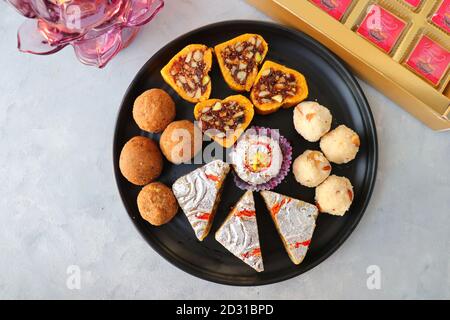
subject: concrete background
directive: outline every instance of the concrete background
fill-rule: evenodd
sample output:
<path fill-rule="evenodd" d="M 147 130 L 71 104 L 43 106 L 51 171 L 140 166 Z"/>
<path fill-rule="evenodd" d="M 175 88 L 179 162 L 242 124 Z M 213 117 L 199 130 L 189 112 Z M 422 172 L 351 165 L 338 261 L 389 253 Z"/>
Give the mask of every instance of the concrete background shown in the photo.
<path fill-rule="evenodd" d="M 450 133 L 436 133 L 427 128 L 371 87 L 361 82 L 372 108 L 379 133 L 380 155 L 378 179 L 371 203 L 360 225 L 344 245 L 330 258 L 310 272 L 289 281 L 263 287 L 237 288 L 213 284 L 193 277 L 172 266 L 153 251 L 134 228 L 121 203 L 115 184 L 112 166 L 112 139 L 116 116 L 122 96 L 137 70 L 164 44 L 189 30 L 214 22 L 231 19 L 269 19 L 241 0 L 168 0 L 163 12 L 142 31 L 134 43 L 103 70 L 83 66 L 75 58 L 70 47 L 53 56 L 43 57 L 21 54 L 16 49 L 16 30 L 23 19 L 4 3 L 0 2 L 0 213 L 0 298 L 100 298 L 157 298 L 168 299 L 199 298 L 241 299 L 376 298 L 450 298 Z M 381 271 L 381 290 L 368 290 L 366 285 L 368 265 L 378 265 Z M 81 290 L 70 290 L 67 286 L 67 267 L 75 264 L 81 269 Z"/>

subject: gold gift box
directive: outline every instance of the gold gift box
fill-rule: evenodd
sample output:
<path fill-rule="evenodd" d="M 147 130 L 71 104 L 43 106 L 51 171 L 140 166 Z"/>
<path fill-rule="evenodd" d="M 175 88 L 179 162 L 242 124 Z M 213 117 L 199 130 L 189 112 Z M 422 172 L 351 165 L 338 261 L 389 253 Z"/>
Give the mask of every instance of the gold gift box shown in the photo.
<path fill-rule="evenodd" d="M 403 0 L 380 1 L 372 0 L 354 0 L 348 11 L 340 21 L 335 19 L 309 0 L 246 0 L 273 18 L 298 29 L 313 37 L 327 47 L 346 62 L 358 76 L 374 86 L 432 129 L 441 131 L 450 130 L 450 73 L 448 68 L 439 84 L 435 86 L 408 68 L 405 63 L 421 34 L 425 34 L 450 52 L 450 36 L 443 30 L 430 23 L 430 17 L 436 10 L 441 1 L 431 0 L 422 0 L 422 4 L 416 9 L 405 5 Z M 390 54 L 384 52 L 356 32 L 358 25 L 364 17 L 370 4 L 378 4 L 392 13 L 407 23 L 406 29 Z"/>

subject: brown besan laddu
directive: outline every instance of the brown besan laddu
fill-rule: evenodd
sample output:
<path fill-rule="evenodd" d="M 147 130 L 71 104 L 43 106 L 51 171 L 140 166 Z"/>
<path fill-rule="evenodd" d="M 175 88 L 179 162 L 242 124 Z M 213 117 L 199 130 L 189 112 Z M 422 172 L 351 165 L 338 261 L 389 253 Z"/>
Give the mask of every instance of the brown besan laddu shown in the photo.
<path fill-rule="evenodd" d="M 141 94 L 134 102 L 133 111 L 133 117 L 140 129 L 153 133 L 160 133 L 174 120 L 176 113 L 175 103 L 168 93 L 160 89 L 150 89 Z"/>
<path fill-rule="evenodd" d="M 178 203 L 171 189 L 165 185 L 159 182 L 153 182 L 143 188 L 138 195 L 137 202 L 139 211 L 143 219 L 144 219 L 153 225 L 158 226 L 168 223 L 176 214 L 178 210 Z"/>
<path fill-rule="evenodd" d="M 160 147 L 162 152 L 167 159 L 169 161 L 175 164 L 179 164 L 188 162 L 202 149 L 202 134 L 200 130 L 193 122 L 186 120 L 182 120 L 178 121 L 175 121 L 167 126 L 160 138 Z"/>
<path fill-rule="evenodd" d="M 140 136 L 136 136 L 129 140 L 124 146 L 121 152 L 119 160 L 119 167 L 121 172 L 126 179 L 133 184 L 143 186 L 153 181 L 159 177 L 163 168 L 163 160 L 161 152 L 159 149 L 157 144 L 152 140 L 148 138 Z"/>

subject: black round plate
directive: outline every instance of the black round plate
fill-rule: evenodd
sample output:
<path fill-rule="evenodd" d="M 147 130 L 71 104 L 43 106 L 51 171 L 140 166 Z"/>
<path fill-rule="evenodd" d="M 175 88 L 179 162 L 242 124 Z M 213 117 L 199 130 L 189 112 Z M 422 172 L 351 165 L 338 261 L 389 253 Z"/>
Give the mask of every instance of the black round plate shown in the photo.
<path fill-rule="evenodd" d="M 325 48 L 314 40 L 300 32 L 276 24 L 251 21 L 230 21 L 209 25 L 188 33 L 171 42 L 154 55 L 138 73 L 125 94 L 118 116 L 114 139 L 113 157 L 116 181 L 124 204 L 134 224 L 147 241 L 161 256 L 188 273 L 207 280 L 230 285 L 260 285 L 278 282 L 298 275 L 314 267 L 331 255 L 348 237 L 361 219 L 371 196 L 375 180 L 377 165 L 377 143 L 376 130 L 370 109 L 363 93 L 355 79 L 341 62 Z M 178 51 L 188 44 L 201 43 L 211 47 L 243 33 L 256 33 L 262 35 L 270 45 L 267 58 L 295 69 L 306 75 L 310 92 L 308 100 L 315 100 L 330 108 L 333 115 L 333 128 L 343 123 L 359 133 L 361 140 L 361 146 L 357 159 L 345 165 L 333 165 L 332 173 L 348 177 L 354 185 L 355 199 L 349 212 L 343 217 L 336 217 L 326 214 L 320 214 L 309 251 L 304 261 L 298 267 L 290 261 L 268 213 L 259 194 L 255 193 L 257 216 L 265 271 L 261 273 L 256 272 L 231 254 L 214 239 L 214 234 L 232 207 L 244 192 L 235 186 L 231 172 L 225 184 L 221 202 L 211 232 L 202 243 L 197 240 L 184 214 L 180 211 L 171 222 L 161 227 L 153 227 L 141 218 L 137 208 L 136 199 L 141 188 L 131 184 L 119 173 L 118 160 L 122 147 L 132 136 L 143 135 L 158 140 L 159 136 L 141 131 L 134 122 L 132 115 L 133 102 L 143 92 L 151 88 L 162 88 L 172 96 L 177 105 L 177 119 L 193 119 L 194 105 L 183 100 L 163 81 L 159 71 Z M 292 121 L 293 108 L 281 110 L 268 116 L 255 115 L 252 125 L 256 125 L 278 129 L 293 145 L 293 159 L 307 149 L 319 149 L 319 144 L 306 142 L 295 130 Z M 314 189 L 305 188 L 298 184 L 291 173 L 274 191 L 309 202 L 314 204 Z M 200 166 L 191 164 L 175 166 L 166 161 L 160 181 L 170 186 L 178 178 Z M 214 62 L 211 74 L 213 89 L 211 98 L 223 98 L 236 93 L 228 88 L 221 75 L 218 65 Z"/>

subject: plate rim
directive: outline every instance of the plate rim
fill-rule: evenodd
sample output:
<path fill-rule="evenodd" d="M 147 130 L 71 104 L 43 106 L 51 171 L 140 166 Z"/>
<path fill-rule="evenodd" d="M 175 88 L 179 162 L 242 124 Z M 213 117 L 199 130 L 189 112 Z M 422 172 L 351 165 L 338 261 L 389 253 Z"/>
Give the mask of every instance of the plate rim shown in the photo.
<path fill-rule="evenodd" d="M 197 278 L 219 284 L 240 287 L 246 287 L 267 285 L 282 282 L 296 277 L 309 271 L 327 259 L 338 250 L 354 231 L 363 217 L 370 202 L 376 182 L 379 154 L 378 138 L 375 121 L 368 101 L 360 85 L 346 64 L 331 51 L 319 42 L 303 32 L 287 26 L 273 22 L 242 19 L 228 20 L 208 24 L 192 30 L 177 37 L 156 51 L 143 65 L 135 75 L 123 95 L 116 118 L 113 137 L 113 165 L 115 182 L 123 205 L 134 226 L 145 240 L 158 254 L 175 267 Z M 338 71 L 342 78 L 346 78 L 346 85 L 350 88 L 353 95 L 358 104 L 363 120 L 363 124 L 373 147 L 373 161 L 369 161 L 368 169 L 365 175 L 365 179 L 369 179 L 368 190 L 360 213 L 338 240 L 319 258 L 304 269 L 301 273 L 277 276 L 271 279 L 262 279 L 254 283 L 242 283 L 212 276 L 197 266 L 164 249 L 164 244 L 145 231 L 144 226 L 135 219 L 131 209 L 125 200 L 125 196 L 121 189 L 119 181 L 121 175 L 118 162 L 119 147 L 116 142 L 118 141 L 119 121 L 124 110 L 125 100 L 138 80 L 142 77 L 147 70 L 147 66 L 152 62 L 154 57 L 159 55 L 174 44 L 189 37 L 193 34 L 213 28 L 228 26 L 237 24 L 248 25 L 254 27 L 276 28 L 295 37 L 299 37 L 316 47 L 322 56 L 326 56 L 328 62 Z"/>

